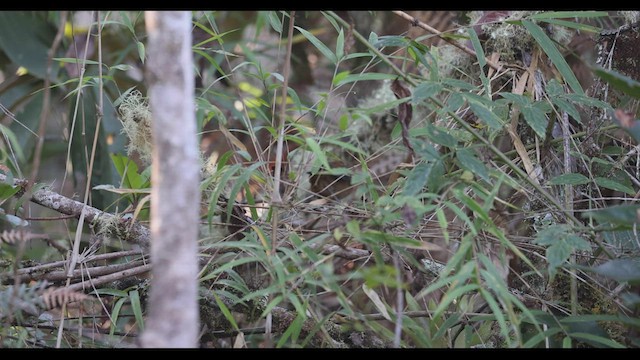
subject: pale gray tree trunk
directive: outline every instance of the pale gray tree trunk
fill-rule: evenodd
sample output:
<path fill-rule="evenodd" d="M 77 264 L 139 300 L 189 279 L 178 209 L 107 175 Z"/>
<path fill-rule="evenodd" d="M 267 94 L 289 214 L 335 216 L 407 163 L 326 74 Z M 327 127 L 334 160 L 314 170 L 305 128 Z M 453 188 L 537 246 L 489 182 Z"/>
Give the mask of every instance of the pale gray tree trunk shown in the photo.
<path fill-rule="evenodd" d="M 148 38 L 147 49 L 148 59 L 146 64 L 150 107 L 153 118 L 153 145 L 151 208 L 151 248 L 152 274 L 148 318 L 141 341 L 142 347 L 194 347 L 198 346 L 199 318 L 197 296 L 197 243 L 200 195 L 199 190 L 199 167 L 195 112 L 193 63 L 191 44 L 191 12 L 158 12 L 148 11 L 145 15 Z"/>

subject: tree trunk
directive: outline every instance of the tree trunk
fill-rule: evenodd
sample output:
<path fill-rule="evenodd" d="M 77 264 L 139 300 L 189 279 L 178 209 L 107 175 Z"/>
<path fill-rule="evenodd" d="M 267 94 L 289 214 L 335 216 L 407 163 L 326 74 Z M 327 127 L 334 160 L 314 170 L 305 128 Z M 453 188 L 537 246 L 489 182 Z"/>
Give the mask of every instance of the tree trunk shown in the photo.
<path fill-rule="evenodd" d="M 141 339 L 142 347 L 196 347 L 198 343 L 199 321 L 197 297 L 197 243 L 200 193 L 199 188 L 199 168 L 195 113 L 193 64 L 191 45 L 191 12 L 162 12 L 148 11 L 145 15 L 148 38 L 147 78 L 148 82 L 150 108 L 153 115 L 153 145 L 151 209 L 151 258 L 153 266 L 147 325 Z"/>

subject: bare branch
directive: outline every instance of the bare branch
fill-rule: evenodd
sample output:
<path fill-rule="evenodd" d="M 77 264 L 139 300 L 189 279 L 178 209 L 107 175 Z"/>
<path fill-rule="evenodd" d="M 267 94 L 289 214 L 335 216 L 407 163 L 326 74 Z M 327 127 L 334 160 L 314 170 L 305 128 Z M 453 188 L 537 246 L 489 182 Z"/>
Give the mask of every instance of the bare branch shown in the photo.
<path fill-rule="evenodd" d="M 94 223 L 98 218 L 109 219 L 116 217 L 114 215 L 74 200 L 68 198 L 53 191 L 45 189 L 41 189 L 34 192 L 31 196 L 30 201 L 61 213 L 79 218 L 83 207 L 85 207 L 85 218 L 89 221 Z M 123 219 L 119 225 L 126 230 L 122 232 L 128 234 L 123 240 L 139 245 L 144 249 L 148 249 L 149 245 L 150 235 L 148 228 L 136 222 L 132 223 Z M 19 186 L 26 187 L 27 181 L 23 179 L 15 179 L 14 183 Z M 0 182 L 6 181 L 6 176 L 0 173 Z"/>

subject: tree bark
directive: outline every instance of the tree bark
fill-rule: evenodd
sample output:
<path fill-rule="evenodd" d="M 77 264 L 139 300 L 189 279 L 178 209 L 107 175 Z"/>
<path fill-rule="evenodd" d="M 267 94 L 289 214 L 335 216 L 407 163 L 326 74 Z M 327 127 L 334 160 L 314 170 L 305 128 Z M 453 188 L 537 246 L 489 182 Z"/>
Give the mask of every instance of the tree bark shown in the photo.
<path fill-rule="evenodd" d="M 153 265 L 147 325 L 141 339 L 142 347 L 194 347 L 198 346 L 199 318 L 197 296 L 197 274 L 198 270 L 197 243 L 200 193 L 199 188 L 199 168 L 195 112 L 193 62 L 191 46 L 191 12 L 160 12 L 150 11 L 144 14 L 148 36 L 148 57 L 146 74 L 149 87 L 149 101 L 153 119 L 152 187 L 151 198 L 151 257 Z"/>

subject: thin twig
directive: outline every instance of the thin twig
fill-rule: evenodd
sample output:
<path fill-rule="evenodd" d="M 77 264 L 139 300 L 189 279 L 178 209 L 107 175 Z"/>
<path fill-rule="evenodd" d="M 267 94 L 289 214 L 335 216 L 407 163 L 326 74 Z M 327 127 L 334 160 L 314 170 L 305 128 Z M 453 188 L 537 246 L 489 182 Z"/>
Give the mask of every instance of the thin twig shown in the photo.
<path fill-rule="evenodd" d="M 107 266 L 86 267 L 82 267 L 73 271 L 72 274 L 71 280 L 83 279 L 86 276 L 94 277 L 107 275 L 136 267 L 144 264 L 144 261 L 135 261 L 129 263 L 106 265 Z M 51 271 L 53 272 L 48 272 L 41 275 L 37 275 L 29 274 L 20 276 L 20 281 L 41 280 L 45 280 L 51 282 L 61 281 L 67 279 L 68 275 L 66 271 Z"/>
<path fill-rule="evenodd" d="M 90 280 L 86 280 L 76 283 L 69 285 L 68 288 L 71 291 L 83 291 L 87 289 L 90 289 L 92 284 L 95 288 L 96 287 L 115 281 L 146 273 L 151 270 L 151 264 L 146 264 L 135 268 L 122 271 L 103 276 Z"/>
<path fill-rule="evenodd" d="M 293 38 L 293 34 L 295 11 L 292 11 L 289 16 L 289 23 L 287 47 L 284 62 L 283 76 L 284 80 L 282 89 L 280 114 L 277 127 L 278 135 L 276 147 L 276 152 L 273 195 L 272 196 L 272 202 L 278 205 L 283 201 L 280 192 L 280 187 L 282 167 L 284 138 L 284 134 L 286 111 L 286 103 L 288 87 Z M 272 252 L 275 251 L 276 239 L 275 232 L 277 228 L 277 206 L 273 210 L 273 223 L 272 223 L 274 234 L 272 237 Z"/>
<path fill-rule="evenodd" d="M 85 45 L 85 52 L 82 61 L 82 67 L 78 84 L 76 100 L 70 135 L 69 143 L 67 151 L 67 162 L 69 162 L 71 154 L 71 147 L 73 135 L 73 131 L 76 123 L 77 115 L 82 89 L 81 85 L 85 70 L 85 63 L 86 65 L 88 47 L 90 42 L 92 26 L 89 26 L 87 39 Z M 84 220 L 85 213 L 84 210 L 84 206 L 86 206 L 86 199 L 82 208 L 80 214 L 73 247 L 73 251 L 69 260 L 69 271 L 70 273 L 75 266 L 79 250 L 80 238 L 80 234 Z M 60 348 L 62 337 L 62 332 L 64 320 L 64 314 L 66 311 L 66 300 L 62 307 L 60 323 L 58 330 L 56 342 L 56 348 Z M 61 184 L 61 189 L 64 187 L 64 183 L 66 179 L 67 172 L 66 171 Z M 90 189 L 90 179 L 86 186 Z M 68 286 L 70 282 L 68 278 L 66 286 Z M 92 12 L 92 18 L 96 14 Z"/>
<path fill-rule="evenodd" d="M 394 248 L 393 253 L 393 263 L 396 270 L 396 282 L 397 286 L 396 291 L 396 314 L 394 334 L 393 348 L 400 348 L 403 322 L 403 312 L 404 302 L 403 304 L 404 295 L 402 277 L 402 268 L 400 263 L 399 254 Z"/>
<path fill-rule="evenodd" d="M 391 11 L 395 14 L 401 17 L 410 22 L 410 23 L 434 34 L 441 39 L 450 44 L 454 46 L 468 54 L 476 58 L 478 57 L 475 51 L 453 40 L 447 38 L 443 36 L 443 33 L 425 23 L 422 22 L 406 13 L 402 11 Z M 501 64 L 497 64 L 489 59 L 485 58 L 487 64 L 498 72 L 500 71 L 503 66 Z"/>
<path fill-rule="evenodd" d="M 45 134 L 46 126 L 50 111 L 51 83 L 51 70 L 53 66 L 53 59 L 63 36 L 67 17 L 67 11 L 60 12 L 60 24 L 51 47 L 48 49 L 46 72 L 44 80 L 43 97 L 43 102 L 38 131 L 33 157 L 32 171 L 29 179 L 31 185 L 35 183 L 38 174 Z"/>
<path fill-rule="evenodd" d="M 107 260 L 122 257 L 137 255 L 143 255 L 142 251 L 136 250 L 131 250 L 127 251 L 122 251 L 103 254 L 97 255 L 92 256 L 82 262 L 83 264 L 102 260 Z M 64 266 L 67 261 L 65 260 L 58 261 L 49 263 L 26 268 L 19 269 L 18 272 L 19 275 L 28 275 L 34 273 Z"/>
<path fill-rule="evenodd" d="M 572 162 L 570 151 L 571 151 L 571 144 L 568 113 L 563 111 L 562 113 L 563 155 L 564 174 L 573 173 L 571 164 Z M 578 288 L 576 276 L 570 276 L 570 290 L 571 312 L 574 315 L 578 315 Z M 564 201 L 566 209 L 571 212 L 573 211 L 573 186 L 567 183 L 564 187 Z M 574 250 L 570 257 L 570 263 L 575 266 L 576 262 L 576 255 Z"/>

